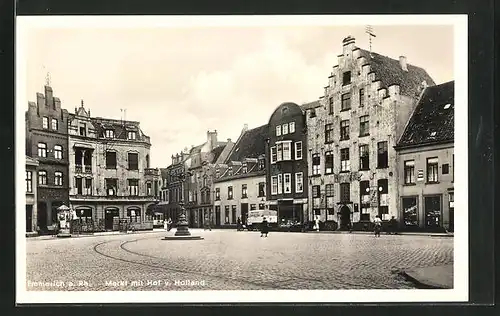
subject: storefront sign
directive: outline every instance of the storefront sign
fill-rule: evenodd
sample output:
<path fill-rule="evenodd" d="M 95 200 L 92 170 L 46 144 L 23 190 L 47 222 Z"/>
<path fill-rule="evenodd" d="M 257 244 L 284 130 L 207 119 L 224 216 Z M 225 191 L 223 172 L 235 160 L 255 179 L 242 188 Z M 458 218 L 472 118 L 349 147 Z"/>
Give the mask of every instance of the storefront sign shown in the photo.
<path fill-rule="evenodd" d="M 424 171 L 421 169 L 419 169 L 417 175 L 417 181 L 423 181 L 424 179 Z"/>

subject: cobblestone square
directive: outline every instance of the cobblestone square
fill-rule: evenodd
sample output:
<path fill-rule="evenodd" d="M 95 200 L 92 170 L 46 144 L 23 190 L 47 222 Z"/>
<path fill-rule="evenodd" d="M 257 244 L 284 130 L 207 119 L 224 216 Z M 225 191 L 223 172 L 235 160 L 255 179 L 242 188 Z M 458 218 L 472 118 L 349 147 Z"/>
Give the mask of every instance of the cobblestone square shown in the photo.
<path fill-rule="evenodd" d="M 198 241 L 164 241 L 163 237 L 174 232 L 156 232 L 60 239 L 27 238 L 27 290 L 131 291 L 146 290 L 239 290 L 308 289 L 409 289 L 416 287 L 397 273 L 403 269 L 453 264 L 453 238 L 434 238 L 427 236 L 413 236 L 385 235 L 380 238 L 364 234 L 270 233 L 268 238 L 260 238 L 259 232 L 236 232 L 232 230 L 193 230 L 192 234 L 200 234 L 205 239 Z"/>

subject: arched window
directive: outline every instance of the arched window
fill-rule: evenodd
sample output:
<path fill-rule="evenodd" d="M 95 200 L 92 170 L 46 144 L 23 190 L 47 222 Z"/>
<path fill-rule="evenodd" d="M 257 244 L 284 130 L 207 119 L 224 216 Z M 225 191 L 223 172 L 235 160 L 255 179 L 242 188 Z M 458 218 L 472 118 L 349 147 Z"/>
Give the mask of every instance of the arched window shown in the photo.
<path fill-rule="evenodd" d="M 141 222 L 141 212 L 140 208 L 136 207 L 129 207 L 127 210 L 127 217 L 129 218 L 129 222 L 134 222 L 138 223 Z"/>
<path fill-rule="evenodd" d="M 150 159 L 149 155 L 146 155 L 146 168 L 150 168 Z"/>

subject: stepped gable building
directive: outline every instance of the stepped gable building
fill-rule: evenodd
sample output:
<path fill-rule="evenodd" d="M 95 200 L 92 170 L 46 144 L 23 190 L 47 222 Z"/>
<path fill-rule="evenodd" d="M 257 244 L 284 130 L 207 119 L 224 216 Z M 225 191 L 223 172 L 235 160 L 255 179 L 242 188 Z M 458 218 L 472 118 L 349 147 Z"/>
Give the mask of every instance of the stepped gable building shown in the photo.
<path fill-rule="evenodd" d="M 286 102 L 277 107 L 269 119 L 266 155 L 267 167 L 266 181 L 268 185 L 266 189 L 267 201 L 270 210 L 277 210 L 279 223 L 297 222 L 302 223 L 309 220 L 308 211 L 308 191 L 307 172 L 308 168 L 307 159 L 308 146 L 307 141 L 307 130 L 305 113 L 312 110 L 318 105 L 314 102 L 301 106 L 294 103 Z"/>
<path fill-rule="evenodd" d="M 351 225 L 364 227 L 378 215 L 384 220 L 400 216 L 398 209 L 398 167 L 394 148 L 425 87 L 434 85 L 434 81 L 424 69 L 410 64 L 404 56 L 394 59 L 355 47 L 355 38 L 347 37 L 342 42 L 342 54 L 338 56 L 338 64 L 334 66 L 328 80 L 328 85 L 324 87 L 324 94 L 320 99 L 320 107 L 307 109 L 307 137 L 308 149 L 307 154 L 309 162 L 308 173 L 310 185 L 309 209 L 324 222 L 336 222 L 343 230 Z"/>
<path fill-rule="evenodd" d="M 402 228 L 406 230 L 417 230 L 421 229 L 439 231 L 445 230 L 454 231 L 454 91 L 454 80 L 441 84 L 426 88 L 397 145 L 398 157 L 397 173 L 399 181 L 399 194 L 398 207 Z"/>
<path fill-rule="evenodd" d="M 222 163 L 216 163 L 215 168 L 213 185 L 214 191 L 215 227 L 236 225 L 238 217 L 245 225 L 249 210 L 265 209 L 266 197 L 266 171 L 265 156 L 266 140 L 268 137 L 268 126 L 264 125 L 250 130 L 246 123 L 238 139 Z"/>
<path fill-rule="evenodd" d="M 70 190 L 70 202 L 83 227 L 91 227 L 95 230 L 120 230 L 120 222 L 126 221 L 132 223 L 136 229 L 152 229 L 152 221 L 149 215 L 158 199 L 158 191 L 159 170 L 150 167 L 150 138 L 141 130 L 139 122 L 92 117 L 89 109 L 84 109 L 83 100 L 81 106 L 75 109 L 75 113 L 70 115 L 68 126 L 69 132 L 69 160 L 70 164 L 69 173 L 71 181 Z"/>
<path fill-rule="evenodd" d="M 32 177 L 36 177 L 37 195 L 36 205 L 33 209 L 33 217 L 37 219 L 33 230 L 37 230 L 43 233 L 54 230 L 57 224 L 57 208 L 63 204 L 68 205 L 69 201 L 68 188 L 69 184 L 68 171 L 68 112 L 61 108 L 61 100 L 54 96 L 52 87 L 47 84 L 44 88 L 44 94 L 36 93 L 37 102 L 29 102 L 28 109 L 25 113 L 26 143 L 26 156 L 37 159 L 39 164 L 36 175 L 32 173 Z"/>
<path fill-rule="evenodd" d="M 191 173 L 187 182 L 188 186 L 188 198 L 186 206 L 189 214 L 188 221 L 190 227 L 202 227 L 207 221 L 214 222 L 213 207 L 213 195 L 212 185 L 214 164 L 221 161 L 226 158 L 229 150 L 233 144 L 229 138 L 226 143 L 218 141 L 217 136 L 217 131 L 207 131 L 207 141 L 199 146 L 193 147 L 190 151 L 188 172 Z M 229 145 L 228 150 L 224 149 Z"/>

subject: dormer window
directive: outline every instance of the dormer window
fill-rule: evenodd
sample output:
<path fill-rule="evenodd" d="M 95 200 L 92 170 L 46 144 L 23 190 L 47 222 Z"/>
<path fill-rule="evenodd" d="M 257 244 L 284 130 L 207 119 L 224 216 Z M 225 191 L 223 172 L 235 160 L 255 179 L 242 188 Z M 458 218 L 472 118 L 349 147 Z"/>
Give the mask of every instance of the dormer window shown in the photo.
<path fill-rule="evenodd" d="M 248 172 L 248 168 L 246 163 L 243 163 L 242 168 L 242 173 L 247 173 Z"/>
<path fill-rule="evenodd" d="M 128 134 L 128 140 L 136 140 L 136 132 L 134 131 L 129 131 Z"/>
<path fill-rule="evenodd" d="M 108 129 L 105 132 L 105 137 L 108 138 L 112 138 L 116 137 L 114 135 L 114 130 Z"/>
<path fill-rule="evenodd" d="M 229 166 L 228 169 L 228 175 L 231 176 L 233 175 L 233 171 L 232 166 Z"/>
<path fill-rule="evenodd" d="M 349 71 L 343 73 L 343 84 L 344 86 L 350 84 L 351 82 L 351 72 Z"/>

